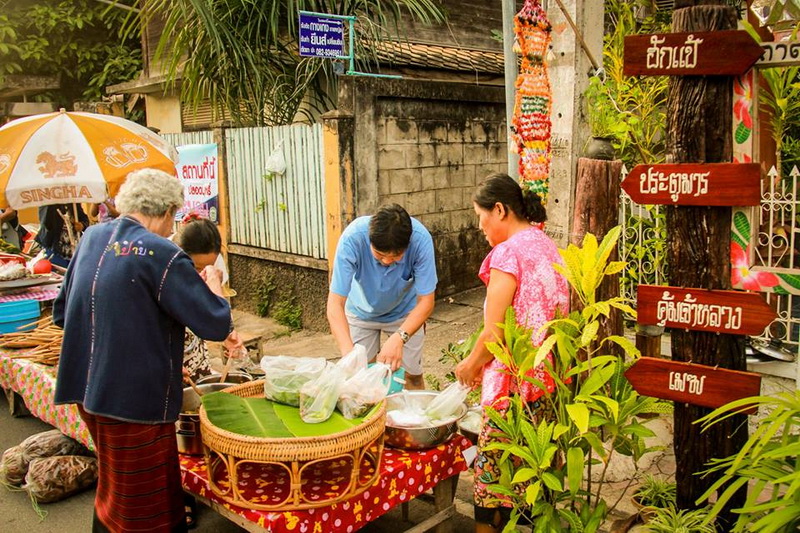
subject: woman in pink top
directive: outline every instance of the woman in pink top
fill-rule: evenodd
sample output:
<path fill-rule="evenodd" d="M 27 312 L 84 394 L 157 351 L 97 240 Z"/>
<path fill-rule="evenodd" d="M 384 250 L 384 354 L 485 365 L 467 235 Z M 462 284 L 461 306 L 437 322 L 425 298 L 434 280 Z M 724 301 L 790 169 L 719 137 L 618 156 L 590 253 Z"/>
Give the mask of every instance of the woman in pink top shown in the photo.
<path fill-rule="evenodd" d="M 556 245 L 540 228 L 547 215 L 538 195 L 522 187 L 506 174 L 495 174 L 486 179 L 473 196 L 474 209 L 479 218 L 479 225 L 492 248 L 482 264 L 478 275 L 487 287 L 484 309 L 484 327 L 472 352 L 457 365 L 455 373 L 460 382 L 471 385 L 482 384 L 482 406 L 491 406 L 503 414 L 508 407 L 508 396 L 521 395 L 535 413 L 544 416 L 544 402 L 539 401 L 545 392 L 525 381 L 520 382 L 486 349 L 485 344 L 504 338 L 497 323 L 503 323 L 507 306 L 513 306 L 517 322 L 532 331 L 534 345 L 541 344 L 545 333 L 539 331 L 540 327 L 555 317 L 558 310 L 564 314 L 568 311 L 569 294 L 567 281 L 552 267 L 554 263 L 562 263 Z M 485 450 L 485 446 L 496 438 L 497 429 L 485 417 L 478 442 L 478 454 L 475 464 L 475 516 L 477 532 L 499 531 L 510 515 L 510 502 L 498 501 L 498 494 L 487 491 L 486 486 L 498 482 L 500 473 L 497 464 L 500 452 Z M 555 385 L 542 365 L 532 371 L 533 377 L 552 391 Z"/>

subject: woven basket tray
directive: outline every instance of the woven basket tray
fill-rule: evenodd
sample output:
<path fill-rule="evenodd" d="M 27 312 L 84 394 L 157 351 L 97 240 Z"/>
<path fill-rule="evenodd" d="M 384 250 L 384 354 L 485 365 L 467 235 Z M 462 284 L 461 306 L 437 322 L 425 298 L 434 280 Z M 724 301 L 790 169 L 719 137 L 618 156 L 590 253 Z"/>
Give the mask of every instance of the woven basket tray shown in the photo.
<path fill-rule="evenodd" d="M 302 509 L 326 506 L 353 497 L 372 485 L 378 476 L 380 460 L 382 456 L 386 406 L 385 402 L 360 425 L 335 434 L 310 437 L 278 438 L 261 438 L 237 434 L 222 429 L 210 423 L 204 408 L 200 408 L 201 433 L 205 451 L 209 484 L 213 492 L 225 500 L 241 507 L 266 510 L 281 510 Z M 241 467 L 246 464 L 279 466 L 285 470 L 291 487 L 290 495 L 281 502 L 268 504 L 250 501 L 238 488 Z M 343 460 L 350 464 L 352 473 L 349 482 L 339 494 L 321 499 L 310 499 L 302 492 L 303 482 L 308 473 L 334 460 Z M 264 380 L 259 380 L 226 388 L 224 392 L 248 398 L 264 397 Z M 372 465 L 368 476 L 360 475 L 364 464 Z M 225 470 L 227 479 L 223 479 L 218 473 Z"/>

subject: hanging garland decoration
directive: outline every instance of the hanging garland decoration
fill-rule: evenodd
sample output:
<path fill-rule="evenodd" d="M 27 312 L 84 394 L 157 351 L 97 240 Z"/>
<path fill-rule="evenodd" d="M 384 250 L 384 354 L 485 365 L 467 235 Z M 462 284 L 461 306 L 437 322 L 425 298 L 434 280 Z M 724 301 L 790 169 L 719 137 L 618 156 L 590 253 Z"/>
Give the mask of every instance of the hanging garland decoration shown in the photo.
<path fill-rule="evenodd" d="M 519 172 L 522 185 L 539 194 L 545 204 L 549 190 L 549 176 L 551 156 L 551 91 L 545 59 L 551 40 L 551 25 L 538 0 L 526 0 L 520 12 L 516 14 L 514 21 L 515 40 L 514 51 L 521 56 L 520 72 L 516 82 L 516 95 L 511 130 L 512 147 L 519 155 Z"/>

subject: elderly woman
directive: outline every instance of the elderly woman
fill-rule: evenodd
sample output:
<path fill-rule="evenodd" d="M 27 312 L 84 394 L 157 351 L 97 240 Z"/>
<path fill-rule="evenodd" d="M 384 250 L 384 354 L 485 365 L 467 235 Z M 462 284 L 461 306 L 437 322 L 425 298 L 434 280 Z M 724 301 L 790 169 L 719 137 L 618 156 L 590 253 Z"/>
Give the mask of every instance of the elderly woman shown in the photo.
<path fill-rule="evenodd" d="M 181 407 L 184 329 L 188 327 L 201 338 L 222 341 L 233 331 L 229 304 L 222 296 L 220 272 L 210 267 L 200 275 L 189 257 L 166 237 L 172 232 L 174 213 L 183 203 L 183 186 L 175 177 L 158 170 L 146 169 L 130 173 L 115 200 L 122 216 L 111 222 L 89 227 L 78 246 L 53 309 L 54 322 L 65 329 L 55 395 L 55 404 L 77 404 L 94 442 L 99 462 L 99 470 L 93 531 L 131 531 L 170 532 L 186 530 L 174 423 Z"/>

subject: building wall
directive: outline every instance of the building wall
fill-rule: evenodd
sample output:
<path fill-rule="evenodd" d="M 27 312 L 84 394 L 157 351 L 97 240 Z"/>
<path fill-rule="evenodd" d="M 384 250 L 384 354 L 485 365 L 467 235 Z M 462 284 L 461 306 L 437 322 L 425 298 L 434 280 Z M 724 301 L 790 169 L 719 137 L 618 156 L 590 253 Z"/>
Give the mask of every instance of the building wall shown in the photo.
<path fill-rule="evenodd" d="M 147 126 L 157 128 L 160 133 L 178 133 L 183 131 L 181 115 L 181 106 L 178 97 L 169 95 L 165 96 L 160 96 L 156 94 L 149 94 L 145 96 L 146 102 L 146 116 Z"/>
<path fill-rule="evenodd" d="M 339 109 L 353 112 L 355 134 L 356 216 L 372 213 L 379 206 L 386 203 L 399 203 L 430 230 L 434 240 L 439 280 L 436 296 L 444 296 L 474 287 L 480 283 L 477 274 L 479 266 L 488 251 L 488 246 L 478 227 L 470 198 L 478 183 L 491 173 L 505 171 L 507 163 L 503 88 L 421 81 L 343 78 Z"/>

